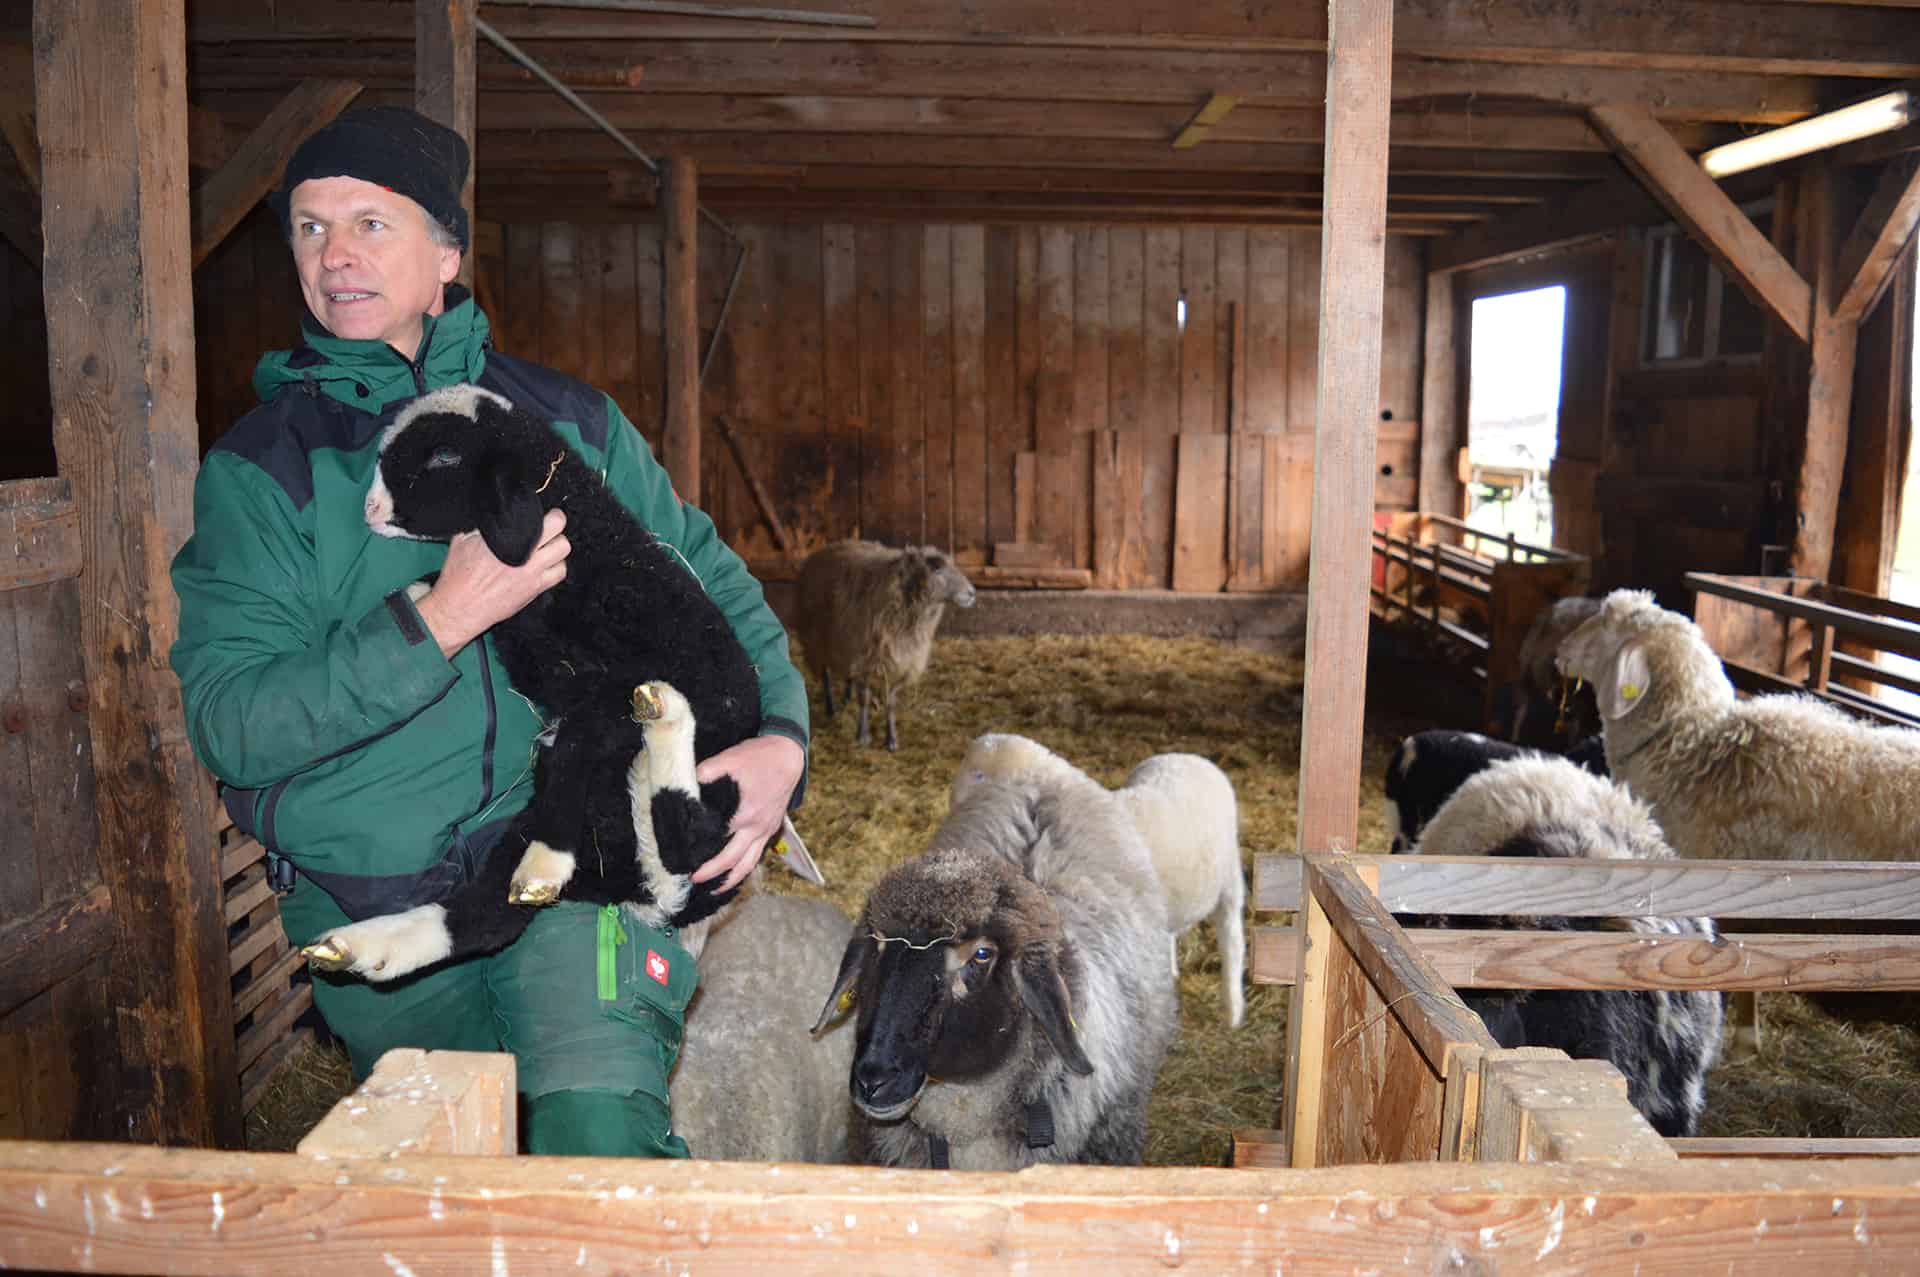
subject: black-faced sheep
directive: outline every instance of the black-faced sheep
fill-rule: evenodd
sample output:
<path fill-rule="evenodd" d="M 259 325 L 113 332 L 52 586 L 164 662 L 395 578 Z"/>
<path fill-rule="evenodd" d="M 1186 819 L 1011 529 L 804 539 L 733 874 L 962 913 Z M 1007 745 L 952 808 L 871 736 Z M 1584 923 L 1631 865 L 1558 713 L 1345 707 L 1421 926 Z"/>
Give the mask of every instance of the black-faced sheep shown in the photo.
<path fill-rule="evenodd" d="M 808 556 L 798 576 L 795 625 L 809 669 L 821 682 L 828 717 L 836 713 L 832 678 L 841 677 L 845 694 L 858 700 L 857 743 L 870 744 L 869 708 L 876 687 L 884 700 L 886 711 L 885 748 L 897 751 L 896 701 L 901 690 L 918 680 L 928 667 L 934 635 L 947 604 L 971 608 L 976 591 L 952 557 L 933 547 L 890 548 L 870 541 L 835 541 Z"/>
<path fill-rule="evenodd" d="M 952 809 L 923 854 L 887 872 L 869 895 L 820 1018 L 824 1025 L 850 1000 L 857 1011 L 855 1056 L 848 1087 L 864 1122 L 856 1122 L 856 1156 L 884 1165 L 1009 1169 L 1040 1162 L 1138 1163 L 1145 1141 L 1147 1100 L 1178 1022 L 1177 994 L 1164 955 L 1167 938 L 1164 904 L 1146 846 L 1110 792 L 1055 755 L 1028 771 L 975 784 Z"/>
<path fill-rule="evenodd" d="M 1238 838 L 1237 803 L 1231 780 L 1209 760 L 1190 753 L 1156 754 L 1135 767 L 1114 794 L 1144 840 L 1165 897 L 1169 928 L 1174 940 L 1205 917 L 1212 922 L 1220 957 L 1223 1002 L 1229 1027 L 1237 1028 L 1244 1020 L 1244 909 L 1246 888 Z M 957 804 L 972 786 L 990 777 L 1006 777 L 1031 768 L 1048 751 L 1027 737 L 993 732 L 972 741 L 956 773 L 949 805 Z"/>
<path fill-rule="evenodd" d="M 1668 842 L 1683 856 L 1708 859 L 1901 860 L 1920 858 L 1920 730 L 1870 726 L 1810 696 L 1774 695 L 1738 700 L 1718 658 L 1692 620 L 1657 606 L 1650 593 L 1621 590 L 1609 595 L 1598 613 L 1560 644 L 1561 671 L 1592 683 L 1601 713 L 1606 754 L 1613 774 L 1649 805 Z"/>
<path fill-rule="evenodd" d="M 1462 995 L 1503 1046 L 1555 1047 L 1574 1057 L 1607 1059 L 1627 1078 L 1629 1098 L 1661 1135 L 1693 1135 L 1705 1105 L 1705 1079 L 1720 1050 L 1724 1009 L 1719 992 L 1585 990 L 1479 991 Z M 1415 854 L 1662 859 L 1674 856 L 1646 808 L 1623 788 L 1563 760 L 1535 756 L 1501 761 L 1471 777 L 1433 817 L 1412 850 Z M 1522 918 L 1450 917 L 1424 920 L 1432 925 L 1565 931 L 1623 929 L 1650 935 L 1684 935 L 1713 940 L 1716 930 L 1708 918 Z"/>
<path fill-rule="evenodd" d="M 810 1037 L 814 1017 L 810 995 L 832 983 L 853 923 L 840 909 L 825 901 L 749 888 L 708 921 L 712 928 L 698 952 L 701 986 L 687 1012 L 685 1034 L 670 1085 L 675 1128 L 698 1159 L 839 1163 L 847 1161 L 851 1106 L 846 1085 L 853 1058 L 853 1026 L 842 1022 Z M 703 922 L 681 934 L 691 950 Z"/>
<path fill-rule="evenodd" d="M 1476 733 L 1449 729 L 1429 729 L 1403 739 L 1389 764 L 1384 783 L 1387 822 L 1392 852 L 1400 852 L 1412 845 L 1433 815 L 1470 778 L 1496 763 L 1514 758 L 1543 756 L 1542 752 Z M 1598 736 L 1583 741 L 1565 756 L 1594 775 L 1606 775 L 1606 765 Z"/>
<path fill-rule="evenodd" d="M 533 552 L 546 510 L 565 509 L 572 548 L 565 579 L 489 632 L 510 682 L 549 718 L 553 743 L 537 752 L 533 796 L 477 872 L 445 901 L 355 923 L 322 935 L 304 950 L 315 965 L 388 981 L 432 962 L 502 947 L 524 931 L 532 906 L 561 898 L 628 905 L 649 924 L 693 921 L 710 913 L 732 894 L 690 881 L 690 872 L 723 848 L 739 793 L 730 777 L 703 786 L 694 782 L 693 763 L 754 734 L 760 721 L 757 679 L 743 646 L 692 573 L 638 522 L 552 427 L 478 386 L 455 386 L 420 397 L 398 416 L 382 440 L 379 467 L 367 500 L 368 524 L 381 535 L 441 541 L 475 530 L 503 563 L 524 563 Z M 577 859 L 573 850 L 590 846 L 599 854 Z"/>
<path fill-rule="evenodd" d="M 1506 740 L 1559 751 L 1598 733 L 1599 723 L 1590 693 L 1576 688 L 1560 675 L 1555 661 L 1559 644 L 1598 610 L 1600 599 L 1575 595 L 1557 600 L 1537 612 L 1519 648 L 1520 679 L 1499 691 L 1498 698 L 1504 702 L 1499 727 Z"/>

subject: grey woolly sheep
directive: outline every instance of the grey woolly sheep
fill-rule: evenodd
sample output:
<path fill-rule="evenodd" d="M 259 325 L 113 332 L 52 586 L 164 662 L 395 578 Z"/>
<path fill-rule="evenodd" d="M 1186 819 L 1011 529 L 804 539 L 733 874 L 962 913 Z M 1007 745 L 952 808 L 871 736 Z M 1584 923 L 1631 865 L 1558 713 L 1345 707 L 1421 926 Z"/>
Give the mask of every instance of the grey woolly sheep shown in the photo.
<path fill-rule="evenodd" d="M 685 1034 L 670 1090 L 676 1132 L 686 1139 L 694 1157 L 723 1160 L 840 1163 L 847 1161 L 850 1105 L 846 1083 L 853 1058 L 854 1031 L 840 1023 L 813 1037 L 810 994 L 832 982 L 853 925 L 849 917 L 829 902 L 749 888 L 713 917 L 700 954 L 700 988 L 687 1012 Z M 690 948 L 701 942 L 692 934 L 708 927 L 705 921 L 682 933 Z"/>
<path fill-rule="evenodd" d="M 1629 1098 L 1662 1135 L 1693 1135 L 1705 1104 L 1705 1079 L 1719 1052 L 1724 1011 L 1722 995 L 1708 991 L 1549 990 L 1525 992 L 1479 990 L 1462 995 L 1504 1047 L 1555 1047 L 1576 1058 L 1608 1059 L 1627 1078 Z M 1670 859 L 1673 855 L 1647 808 L 1624 789 L 1565 760 L 1533 756 L 1497 762 L 1472 777 L 1434 814 L 1413 850 L 1415 854 L 1617 859 Z M 1548 917 L 1518 919 L 1453 917 L 1434 920 L 1438 925 L 1567 931 L 1627 928 L 1640 934 L 1717 938 L 1712 921 L 1704 918 L 1603 919 Z"/>
<path fill-rule="evenodd" d="M 875 687 L 886 706 L 885 748 L 897 751 L 896 701 L 901 690 L 920 679 L 928 666 L 935 631 L 948 603 L 965 608 L 975 604 L 975 589 L 949 555 L 931 546 L 894 549 L 874 542 L 853 540 L 832 543 L 808 556 L 798 576 L 795 626 L 810 670 L 822 684 L 827 716 L 837 713 L 832 678 L 840 676 L 847 695 L 858 699 L 857 743 L 870 744 L 869 709 Z"/>
<path fill-rule="evenodd" d="M 1170 753 L 1152 756 L 1135 767 L 1114 794 L 1144 839 L 1165 897 L 1170 935 L 1176 939 L 1203 918 L 1211 919 L 1220 954 L 1223 1000 L 1229 1027 L 1238 1028 L 1244 1019 L 1243 979 L 1245 958 L 1244 913 L 1246 889 L 1238 837 L 1237 804 L 1231 781 L 1215 764 L 1195 754 Z M 957 803 L 971 786 L 988 777 L 1007 776 L 1031 766 L 1046 749 L 1027 737 L 993 732 L 972 742 L 955 775 L 952 802 Z"/>
<path fill-rule="evenodd" d="M 1667 840 L 1683 856 L 1709 859 L 1910 860 L 1920 856 L 1920 731 L 1868 725 L 1812 697 L 1776 694 L 1738 701 L 1719 659 L 1692 620 L 1659 607 L 1648 592 L 1620 590 L 1608 595 L 1598 613 L 1560 644 L 1561 671 L 1594 685 L 1611 773 L 1649 805 Z"/>
<path fill-rule="evenodd" d="M 961 796 L 923 853 L 887 872 L 869 895 L 820 1018 L 826 1024 L 850 996 L 857 1011 L 855 1057 L 848 1084 L 856 1109 L 856 1155 L 876 1164 L 1006 1170 L 1040 1162 L 1137 1164 L 1145 1144 L 1147 1100 L 1178 1023 L 1177 993 L 1162 954 L 1167 943 L 1166 912 L 1147 848 L 1112 794 L 1063 759 L 1043 751 L 1034 766 L 1008 777 L 983 779 Z"/>

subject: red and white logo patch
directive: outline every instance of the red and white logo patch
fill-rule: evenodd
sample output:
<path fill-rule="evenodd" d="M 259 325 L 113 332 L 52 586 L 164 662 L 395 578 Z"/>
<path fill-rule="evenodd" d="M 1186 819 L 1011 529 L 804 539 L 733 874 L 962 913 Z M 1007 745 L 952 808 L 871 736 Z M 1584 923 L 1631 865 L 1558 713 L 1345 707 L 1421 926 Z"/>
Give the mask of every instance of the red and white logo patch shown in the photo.
<path fill-rule="evenodd" d="M 670 968 L 669 963 L 657 951 L 649 949 L 646 958 L 646 972 L 656 982 L 664 986 L 668 983 Z"/>

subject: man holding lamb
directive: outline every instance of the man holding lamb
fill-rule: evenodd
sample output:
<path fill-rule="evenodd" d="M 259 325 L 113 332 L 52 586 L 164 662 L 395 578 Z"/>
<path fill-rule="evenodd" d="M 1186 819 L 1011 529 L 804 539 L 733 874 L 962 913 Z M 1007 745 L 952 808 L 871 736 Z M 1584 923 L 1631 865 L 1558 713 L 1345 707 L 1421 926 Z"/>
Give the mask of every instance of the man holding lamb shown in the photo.
<path fill-rule="evenodd" d="M 735 885 L 751 871 L 796 796 L 804 772 L 808 714 L 805 686 L 759 585 L 699 510 L 686 506 L 612 398 L 563 374 L 493 350 L 487 320 L 455 278 L 469 236 L 459 197 L 469 156 L 461 137 L 408 109 L 380 108 L 345 113 L 298 148 L 272 201 L 288 234 L 306 308 L 299 348 L 265 354 L 253 379 L 262 401 L 213 446 L 196 480 L 194 533 L 172 565 L 182 618 L 172 660 L 182 681 L 188 730 L 198 755 L 222 782 L 234 820 L 270 849 L 287 935 L 296 946 L 338 924 L 444 898 L 529 798 L 539 713 L 505 682 L 486 632 L 565 577 L 569 549 L 562 512 L 548 513 L 535 554 L 519 568 L 502 564 L 476 535 L 445 544 L 374 536 L 362 513 L 384 430 L 399 410 L 422 393 L 464 381 L 479 384 L 551 420 L 629 509 L 685 562 L 719 606 L 760 672 L 761 733 L 700 763 L 700 781 L 733 775 L 742 795 L 728 845 L 693 876 Z M 644 930 L 629 915 L 614 938 L 590 904 L 549 906 L 509 949 L 382 985 L 315 975 L 314 999 L 362 1076 L 392 1046 L 514 1052 L 532 1153 L 685 1156 L 687 1147 L 671 1130 L 666 1084 L 696 966 L 669 930 Z M 405 587 L 436 572 L 437 584 L 416 606 Z"/>

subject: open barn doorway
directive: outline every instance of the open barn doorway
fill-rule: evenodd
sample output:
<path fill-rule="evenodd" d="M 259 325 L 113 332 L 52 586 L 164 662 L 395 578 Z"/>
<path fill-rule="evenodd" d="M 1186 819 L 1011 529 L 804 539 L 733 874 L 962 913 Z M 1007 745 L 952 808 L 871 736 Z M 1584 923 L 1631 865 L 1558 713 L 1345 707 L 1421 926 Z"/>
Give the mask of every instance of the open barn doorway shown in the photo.
<path fill-rule="evenodd" d="M 1909 292 L 1915 305 L 1909 330 L 1908 409 L 1904 432 L 1907 448 L 1898 517 L 1896 543 L 1888 596 L 1897 602 L 1920 605 L 1920 447 L 1914 440 L 1920 433 L 1920 281 L 1914 281 L 1917 254 L 1910 252 L 1903 269 L 1909 273 Z M 1891 670 L 1920 680 L 1920 661 L 1887 652 L 1880 658 Z M 1920 695 L 1888 687 L 1882 694 L 1902 708 L 1920 710 Z"/>
<path fill-rule="evenodd" d="M 1478 298 L 1472 302 L 1469 376 L 1467 518 L 1474 527 L 1541 545 L 1553 542 L 1553 514 L 1548 479 L 1557 446 L 1567 288 L 1558 285 Z"/>

